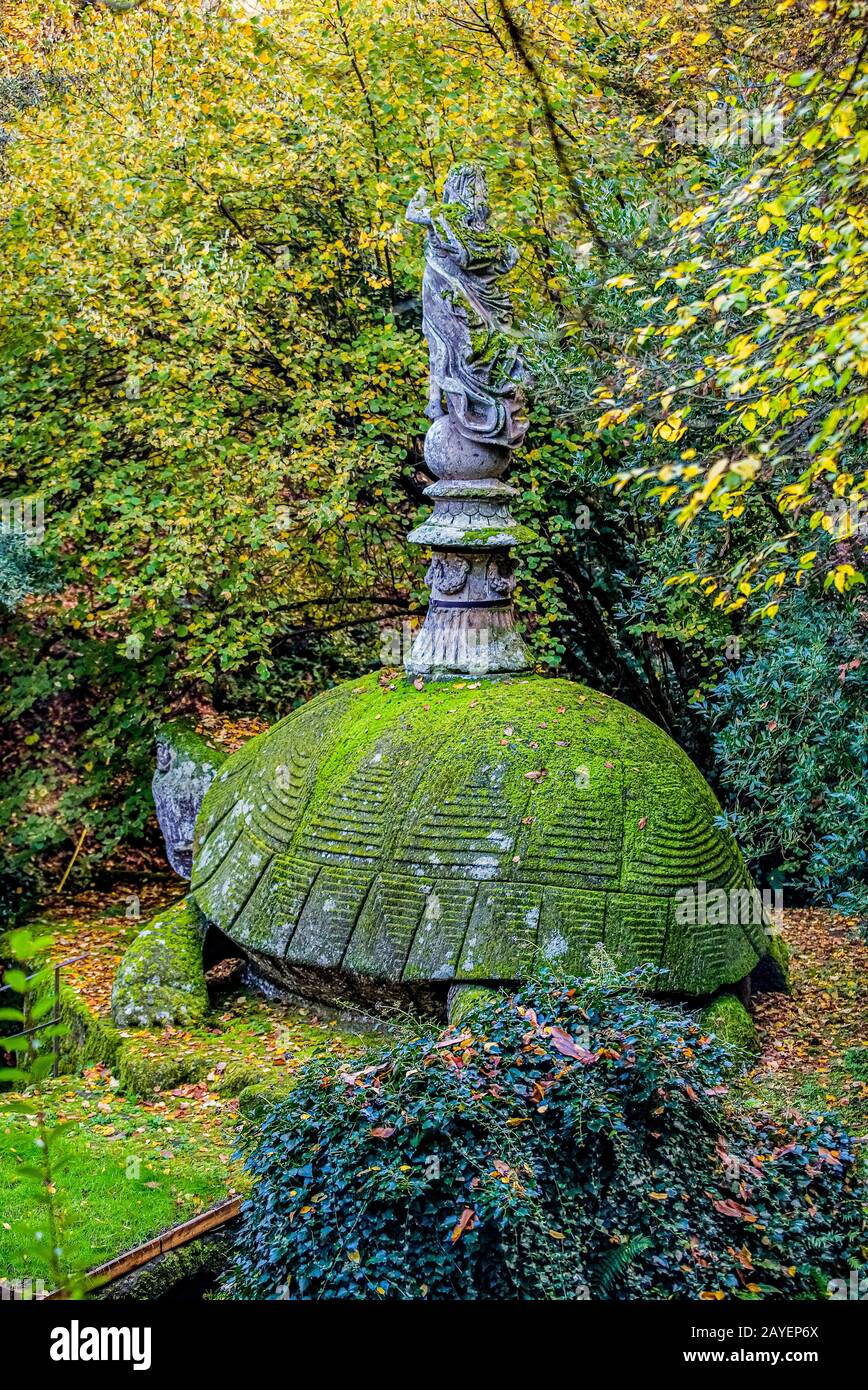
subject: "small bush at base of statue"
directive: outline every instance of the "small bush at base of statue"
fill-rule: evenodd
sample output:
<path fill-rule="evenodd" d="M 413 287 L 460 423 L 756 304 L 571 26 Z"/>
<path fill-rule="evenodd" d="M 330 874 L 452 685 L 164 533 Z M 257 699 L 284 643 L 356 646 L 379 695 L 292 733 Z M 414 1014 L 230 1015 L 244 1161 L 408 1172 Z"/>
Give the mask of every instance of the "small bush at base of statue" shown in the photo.
<path fill-rule="evenodd" d="M 234 1298 L 493 1299 L 816 1297 L 855 1260 L 864 1237 L 850 1140 L 820 1116 L 791 1131 L 751 1114 L 749 1124 L 726 1110 L 727 1051 L 685 1012 L 636 994 L 640 973 L 629 976 L 535 983 L 478 1007 L 467 1021 L 437 1037 L 397 1041 L 388 1052 L 342 1070 L 331 1061 L 313 1062 L 289 1098 L 275 1105 L 258 1131 L 248 1165 L 255 1179 L 227 1292 Z"/>

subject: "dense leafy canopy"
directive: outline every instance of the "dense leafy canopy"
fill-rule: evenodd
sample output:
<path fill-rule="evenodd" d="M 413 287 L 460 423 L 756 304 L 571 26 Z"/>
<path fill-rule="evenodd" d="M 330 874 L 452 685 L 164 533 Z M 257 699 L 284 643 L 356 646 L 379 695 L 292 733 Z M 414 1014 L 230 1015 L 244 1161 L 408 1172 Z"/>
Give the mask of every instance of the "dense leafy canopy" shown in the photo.
<path fill-rule="evenodd" d="M 743 169 L 704 169 L 690 185 L 690 203 L 673 222 L 674 237 L 655 257 L 655 293 L 647 297 L 637 280 L 618 282 L 638 298 L 643 317 L 621 358 L 617 399 L 600 424 L 630 425 L 636 442 L 670 458 L 650 458 L 636 472 L 661 480 L 660 502 L 677 499 L 679 521 L 686 525 L 707 505 L 729 518 L 741 518 L 757 490 L 776 513 L 776 526 L 733 566 L 725 586 L 709 580 L 704 590 L 730 611 L 749 605 L 758 615 L 778 612 L 778 592 L 789 578 L 799 585 L 814 571 L 842 593 L 862 583 L 866 530 L 866 460 L 862 441 L 868 398 L 863 384 L 868 371 L 868 268 L 863 207 L 868 160 L 865 114 L 868 85 L 861 30 L 848 34 L 825 24 L 810 37 L 811 69 L 785 74 L 778 146 L 761 149 Z"/>
<path fill-rule="evenodd" d="M 770 640 L 733 665 L 710 699 L 715 717 L 714 752 L 730 810 L 729 820 L 741 845 L 768 878 L 797 890 L 804 896 L 830 901 L 842 914 L 868 917 L 868 809 L 864 793 L 868 772 L 868 729 L 865 722 L 867 665 L 863 661 L 864 637 L 859 618 L 797 601 L 787 607 Z"/>
<path fill-rule="evenodd" d="M 379 630 L 420 612 L 423 570 L 401 540 L 422 504 L 425 352 L 419 331 L 420 248 L 403 210 L 420 183 L 439 186 L 454 160 L 481 156 L 489 168 L 494 216 L 521 247 L 514 282 L 536 384 L 531 432 L 517 467 L 518 513 L 538 531 L 518 595 L 533 652 L 542 665 L 580 675 L 650 713 L 702 755 L 704 727 L 690 712 L 728 670 L 730 638 L 761 645 L 790 589 L 861 621 L 863 353 L 863 34 L 857 12 L 788 0 L 703 0 L 668 11 L 656 0 L 574 7 L 463 0 L 296 0 L 253 6 L 225 2 L 5 5 L 0 62 L 0 448 L 3 497 L 43 499 L 46 533 L 39 548 L 4 543 L 0 566 L 8 657 L 3 765 L 11 769 L 0 812 L 14 862 L 87 837 L 83 866 L 145 830 L 152 727 L 167 711 L 212 705 L 272 717 L 315 688 L 396 651 Z M 764 110 L 782 113 L 771 146 L 721 136 L 685 144 L 685 113 Z M 605 481 L 615 473 L 646 481 L 612 495 Z"/>

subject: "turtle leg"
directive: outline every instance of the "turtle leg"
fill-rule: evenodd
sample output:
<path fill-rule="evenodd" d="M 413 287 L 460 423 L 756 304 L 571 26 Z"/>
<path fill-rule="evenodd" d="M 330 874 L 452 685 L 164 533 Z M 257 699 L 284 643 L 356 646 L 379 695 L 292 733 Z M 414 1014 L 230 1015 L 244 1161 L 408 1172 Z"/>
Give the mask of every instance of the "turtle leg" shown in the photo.
<path fill-rule="evenodd" d="M 759 1052 L 759 1043 L 755 1023 L 744 1002 L 732 991 L 722 991 L 701 1011 L 700 1022 L 703 1030 L 714 1034 L 720 1039 L 745 1052 L 754 1053 Z"/>
<path fill-rule="evenodd" d="M 145 1028 L 170 1024 L 189 1024 L 200 1020 L 208 1010 L 208 996 L 202 961 L 205 920 L 190 898 L 186 898 L 156 915 L 143 927 L 122 958 L 113 985 L 111 1007 L 113 1020 L 120 1028 Z"/>
<path fill-rule="evenodd" d="M 755 966 L 750 978 L 751 990 L 757 992 L 790 992 L 789 971 L 789 951 L 785 939 L 779 930 L 769 930 L 767 935 L 768 949 L 766 953 Z"/>
<path fill-rule="evenodd" d="M 447 1017 L 450 1025 L 457 1026 L 465 1020 L 478 1003 L 487 1001 L 501 993 L 498 989 L 488 986 L 482 986 L 468 982 L 453 984 L 449 989 L 447 999 Z"/>

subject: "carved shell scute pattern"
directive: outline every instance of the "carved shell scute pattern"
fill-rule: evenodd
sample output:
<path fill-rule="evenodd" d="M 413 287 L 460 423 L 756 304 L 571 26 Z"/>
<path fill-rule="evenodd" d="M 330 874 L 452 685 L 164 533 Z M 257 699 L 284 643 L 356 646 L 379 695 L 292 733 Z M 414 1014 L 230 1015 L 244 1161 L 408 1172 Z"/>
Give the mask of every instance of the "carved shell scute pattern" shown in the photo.
<path fill-rule="evenodd" d="M 543 964 L 580 974 L 598 942 L 624 966 L 652 963 L 661 989 L 702 995 L 746 976 L 764 950 L 762 927 L 741 922 L 684 924 L 676 912 L 679 892 L 702 881 L 711 889 L 750 890 L 749 878 L 731 835 L 717 827 L 718 803 L 696 768 L 666 735 L 620 703 L 565 681 L 542 678 L 431 688 L 409 697 L 369 677 L 320 696 L 230 759 L 203 803 L 191 892 L 201 910 L 234 940 L 288 963 L 334 968 L 395 982 L 517 979 Z"/>

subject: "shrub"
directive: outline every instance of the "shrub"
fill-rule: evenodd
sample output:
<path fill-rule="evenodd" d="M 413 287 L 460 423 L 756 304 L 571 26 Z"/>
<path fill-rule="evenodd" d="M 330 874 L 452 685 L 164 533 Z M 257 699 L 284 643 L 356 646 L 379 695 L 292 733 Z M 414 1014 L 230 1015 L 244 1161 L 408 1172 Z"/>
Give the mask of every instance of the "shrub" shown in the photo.
<path fill-rule="evenodd" d="M 643 972 L 618 977 L 604 972 L 584 981 L 535 980 L 511 997 L 493 996 L 440 1037 L 404 1038 L 352 1071 L 324 1059 L 311 1064 L 291 1094 L 260 1116 L 247 1166 L 255 1179 L 227 1292 L 235 1298 L 513 1299 L 809 1296 L 857 1256 L 861 1227 L 850 1142 L 823 1118 L 811 1118 L 792 1133 L 752 1115 L 749 1125 L 723 1108 L 730 1054 L 687 1013 L 637 994 Z"/>
<path fill-rule="evenodd" d="M 31 594 L 48 592 L 52 587 L 52 577 L 50 568 L 36 551 L 29 546 L 24 535 L 3 529 L 0 533 L 0 607 L 11 610 Z"/>
<path fill-rule="evenodd" d="M 763 874 L 802 894 L 823 899 L 840 912 L 868 917 L 868 802 L 863 791 L 868 773 L 868 724 L 865 713 L 868 690 L 868 663 L 864 663 L 864 620 L 855 605 L 822 603 L 805 594 L 789 604 L 763 642 L 726 676 L 711 698 L 716 726 L 714 745 L 731 824 L 742 847 Z"/>

